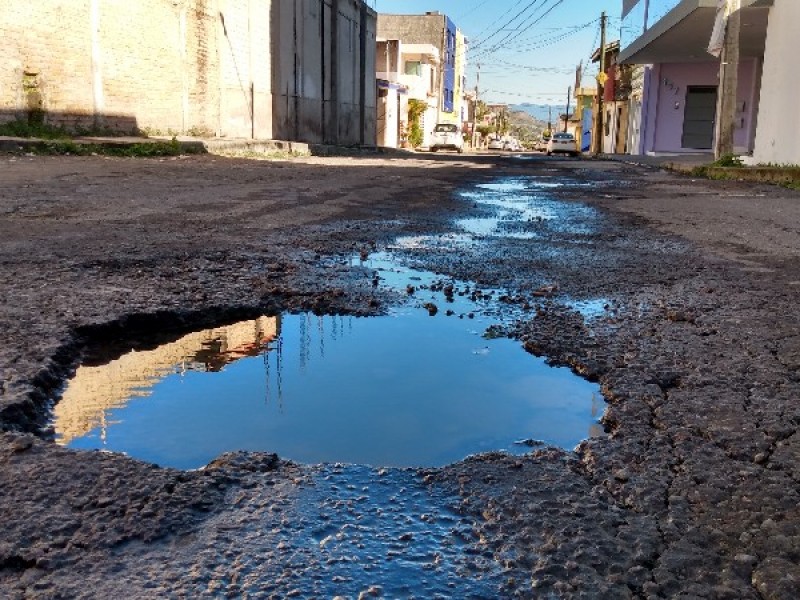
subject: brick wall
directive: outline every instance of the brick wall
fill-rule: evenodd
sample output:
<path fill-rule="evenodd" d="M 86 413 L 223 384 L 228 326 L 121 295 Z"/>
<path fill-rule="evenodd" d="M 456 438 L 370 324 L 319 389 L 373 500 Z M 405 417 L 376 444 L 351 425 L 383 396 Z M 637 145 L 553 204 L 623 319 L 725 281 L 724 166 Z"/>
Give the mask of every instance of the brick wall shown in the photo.
<path fill-rule="evenodd" d="M 325 38 L 322 21 L 333 14 L 331 0 L 0 0 L 0 122 L 42 113 L 47 121 L 77 128 L 106 127 L 122 131 L 141 129 L 167 133 L 202 133 L 234 137 L 271 138 L 274 133 L 285 138 L 321 143 L 325 137 L 325 119 L 338 112 L 324 103 L 336 103 L 341 107 L 337 129 L 345 143 L 361 140 L 360 128 L 363 121 L 368 143 L 374 143 L 375 101 L 374 39 L 375 13 L 367 10 L 367 26 L 362 28 L 362 0 L 336 0 L 340 22 L 338 52 L 332 57 L 330 30 Z M 323 60 L 338 60 L 338 81 L 331 83 L 332 65 L 322 65 Z M 361 31 L 369 53 L 364 59 L 358 54 Z"/>
<path fill-rule="evenodd" d="M 48 121 L 75 127 L 107 127 L 124 131 L 137 128 L 179 132 L 193 129 L 214 132 L 219 128 L 219 51 L 217 45 L 217 0 L 31 0 L 4 0 L 0 16 L 0 55 L 5 57 L 0 67 L 0 120 L 24 117 L 33 109 L 41 107 Z"/>
<path fill-rule="evenodd" d="M 3 58 L 0 64 L 0 120 L 9 120 L 30 110 L 42 109 L 84 114 L 92 107 L 92 85 L 91 42 L 89 32 L 90 0 L 77 0 L 70 2 L 51 0 L 32 2 L 24 0 L 4 0 L 0 16 L 0 54 Z M 48 11 L 40 10 L 43 4 L 47 5 Z"/>

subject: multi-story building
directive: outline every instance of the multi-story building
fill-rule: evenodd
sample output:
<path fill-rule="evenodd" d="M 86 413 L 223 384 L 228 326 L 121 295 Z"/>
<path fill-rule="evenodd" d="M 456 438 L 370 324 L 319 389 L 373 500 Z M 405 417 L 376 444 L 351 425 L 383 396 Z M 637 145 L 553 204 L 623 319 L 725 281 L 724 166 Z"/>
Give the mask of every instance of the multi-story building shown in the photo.
<path fill-rule="evenodd" d="M 379 91 L 378 114 L 378 145 L 395 148 L 401 145 L 407 145 L 409 125 L 408 110 L 408 100 L 424 102 L 427 108 L 422 116 L 423 146 L 427 145 L 431 127 L 425 127 L 425 124 L 435 123 L 438 116 L 437 106 L 439 74 L 441 61 L 438 49 L 433 44 L 406 43 L 397 39 L 386 40 L 379 38 L 377 42 L 376 65 Z"/>
<path fill-rule="evenodd" d="M 0 120 L 33 119 L 76 128 L 114 129 L 120 131 L 152 130 L 167 133 L 192 133 L 230 137 L 265 138 L 335 144 L 375 144 L 375 99 L 374 62 L 376 14 L 363 0 L 320 0 L 312 3 L 289 0 L 141 0 L 122 2 L 115 0 L 1 0 L 0 27 Z"/>
<path fill-rule="evenodd" d="M 718 0 L 622 0 L 623 22 L 619 62 L 645 66 L 633 83 L 632 119 L 629 152 L 636 154 L 711 152 L 714 147 L 719 87 L 720 61 L 707 51 L 717 15 Z M 768 45 L 768 21 L 771 29 L 782 30 L 797 25 L 797 0 L 740 0 L 742 20 L 734 144 L 737 153 L 752 153 L 755 147 L 757 126 L 764 124 L 760 114 L 764 114 L 762 103 L 766 96 L 762 91 L 762 73 L 766 74 L 765 51 Z M 787 18 L 783 23 L 773 22 L 773 11 L 784 11 Z M 785 36 L 782 46 L 790 43 L 791 36 Z"/>
<path fill-rule="evenodd" d="M 428 86 L 427 73 L 431 75 L 430 95 L 427 99 L 429 106 L 422 123 L 426 146 L 436 123 L 451 123 L 462 126 L 466 113 L 463 100 L 464 79 L 466 66 L 466 40 L 456 26 L 448 17 L 437 12 L 429 12 L 422 15 L 404 15 L 378 14 L 377 36 L 379 40 L 398 40 L 409 53 L 403 67 L 403 73 L 417 77 L 417 82 L 424 86 Z M 420 52 L 418 61 L 411 56 L 411 48 Z M 410 88 L 409 98 L 415 97 Z M 430 51 L 435 49 L 435 55 Z"/>

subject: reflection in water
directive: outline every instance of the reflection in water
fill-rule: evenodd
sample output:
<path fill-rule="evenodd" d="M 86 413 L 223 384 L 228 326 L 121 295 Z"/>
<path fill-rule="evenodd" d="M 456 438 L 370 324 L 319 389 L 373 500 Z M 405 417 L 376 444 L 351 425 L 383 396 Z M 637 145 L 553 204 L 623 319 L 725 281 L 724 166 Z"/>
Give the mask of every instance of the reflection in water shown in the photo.
<path fill-rule="evenodd" d="M 280 324 L 278 317 L 262 317 L 258 319 L 188 334 L 176 341 L 148 351 L 132 351 L 103 366 L 80 366 L 54 409 L 56 435 L 59 443 L 66 444 L 96 428 L 101 428 L 100 436 L 105 441 L 109 410 L 124 407 L 131 399 L 151 396 L 154 384 L 171 375 L 185 376 L 190 371 L 219 372 L 227 365 L 242 358 L 256 356 L 269 349 L 269 342 L 278 336 Z"/>
<path fill-rule="evenodd" d="M 273 451 L 284 457 L 305 463 L 344 462 L 385 466 L 441 466 L 475 453 L 500 449 L 523 452 L 513 441 L 530 437 L 570 449 L 594 431 L 604 405 L 597 386 L 575 376 L 567 369 L 554 369 L 520 349 L 518 343 L 507 339 L 485 339 L 478 334 L 490 321 L 476 312 L 473 319 L 457 318 L 470 304 L 458 296 L 452 304 L 454 315 L 430 317 L 426 309 L 415 307 L 385 317 L 363 318 L 303 314 L 261 319 L 192 334 L 152 351 L 130 353 L 102 367 L 81 367 L 55 410 L 57 441 L 74 448 L 104 448 L 167 466 L 196 469 L 227 450 Z M 427 289 L 420 301 L 436 296 Z"/>
<path fill-rule="evenodd" d="M 470 283 L 446 280 L 434 273 L 404 267 L 391 252 L 373 254 L 366 262 L 354 256 L 352 264 L 371 270 L 378 285 L 401 292 L 406 301 L 385 317 L 361 318 L 305 314 L 268 317 L 195 333 L 150 351 L 129 353 L 102 367 L 81 367 L 54 409 L 57 442 L 76 448 L 105 448 L 166 466 L 197 469 L 225 451 L 244 450 L 276 452 L 283 457 L 304 463 L 343 462 L 382 466 L 442 466 L 478 452 L 501 450 L 524 452 L 514 441 L 529 438 L 569 449 L 588 436 L 603 435 L 597 420 L 605 408 L 598 386 L 574 375 L 569 369 L 552 368 L 521 350 L 518 342 L 481 334 L 501 318 L 512 318 L 518 309 L 500 304 L 501 290 L 479 290 Z M 553 231 L 590 232 L 597 216 L 589 206 L 546 198 L 543 184 L 527 177 L 483 185 L 463 196 L 496 212 L 490 220 L 461 221 L 462 233 L 396 240 L 398 249 L 458 247 L 475 242 L 475 233 L 485 237 L 532 236 L 534 222 Z M 600 306 L 574 306 L 588 314 Z M 441 310 L 428 312 L 432 303 Z"/>
<path fill-rule="evenodd" d="M 455 225 L 467 235 L 479 238 L 534 239 L 541 237 L 543 231 L 585 234 L 591 231 L 590 224 L 596 217 L 594 209 L 583 204 L 559 201 L 547 194 L 546 190 L 565 186 L 564 181 L 546 181 L 533 177 L 500 179 L 496 182 L 476 185 L 474 189 L 460 192 L 460 197 L 492 210 L 491 216 L 466 218 L 457 220 Z"/>

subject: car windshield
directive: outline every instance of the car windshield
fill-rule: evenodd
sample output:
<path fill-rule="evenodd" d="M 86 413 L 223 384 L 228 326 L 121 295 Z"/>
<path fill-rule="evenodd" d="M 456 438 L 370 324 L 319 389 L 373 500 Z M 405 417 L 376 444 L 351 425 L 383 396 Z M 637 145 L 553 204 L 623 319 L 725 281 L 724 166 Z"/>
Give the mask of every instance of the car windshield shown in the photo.
<path fill-rule="evenodd" d="M 571 134 L 565 133 L 561 133 L 563 134 L 556 134 L 553 139 L 564 140 L 573 140 L 574 136 Z"/>
<path fill-rule="evenodd" d="M 440 124 L 435 127 L 435 132 L 440 133 L 453 133 L 457 132 L 457 126 L 452 124 Z"/>

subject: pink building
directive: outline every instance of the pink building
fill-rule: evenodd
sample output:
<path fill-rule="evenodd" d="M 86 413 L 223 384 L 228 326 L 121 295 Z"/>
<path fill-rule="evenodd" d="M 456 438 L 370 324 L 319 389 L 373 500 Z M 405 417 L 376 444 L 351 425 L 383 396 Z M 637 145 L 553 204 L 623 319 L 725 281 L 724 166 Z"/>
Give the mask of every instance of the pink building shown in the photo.
<path fill-rule="evenodd" d="M 714 149 L 720 61 L 707 52 L 717 12 L 718 0 L 623 0 L 623 19 L 620 61 L 629 64 L 644 65 L 632 99 L 628 147 L 631 154 L 660 154 L 710 152 Z M 768 21 L 773 0 L 741 0 L 742 19 L 734 143 L 737 153 L 752 154 L 754 150 L 759 113 Z"/>

